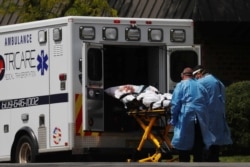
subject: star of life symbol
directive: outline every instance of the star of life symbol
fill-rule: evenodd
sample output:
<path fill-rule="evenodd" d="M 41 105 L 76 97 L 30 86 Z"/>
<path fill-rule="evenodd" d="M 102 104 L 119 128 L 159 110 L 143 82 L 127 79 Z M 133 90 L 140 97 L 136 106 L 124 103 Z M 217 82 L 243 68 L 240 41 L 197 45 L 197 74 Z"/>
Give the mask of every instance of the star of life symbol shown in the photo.
<path fill-rule="evenodd" d="M 48 68 L 47 62 L 48 58 L 48 55 L 46 54 L 45 56 L 44 51 L 45 50 L 41 50 L 41 55 L 39 55 L 37 56 L 37 60 L 39 63 L 37 67 L 37 70 L 40 71 L 41 71 L 41 75 L 45 75 L 44 74 L 45 69 L 47 72 Z"/>

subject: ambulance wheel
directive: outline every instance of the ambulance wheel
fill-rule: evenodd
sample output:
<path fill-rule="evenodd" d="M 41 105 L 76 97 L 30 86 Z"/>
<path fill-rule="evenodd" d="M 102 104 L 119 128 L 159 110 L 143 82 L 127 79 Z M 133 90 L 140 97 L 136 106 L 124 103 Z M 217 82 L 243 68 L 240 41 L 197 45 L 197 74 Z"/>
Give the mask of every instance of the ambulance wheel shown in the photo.
<path fill-rule="evenodd" d="M 14 154 L 14 162 L 19 163 L 30 163 L 35 162 L 36 158 L 36 151 L 33 143 L 29 136 L 25 135 L 18 140 L 16 147 L 16 150 Z"/>

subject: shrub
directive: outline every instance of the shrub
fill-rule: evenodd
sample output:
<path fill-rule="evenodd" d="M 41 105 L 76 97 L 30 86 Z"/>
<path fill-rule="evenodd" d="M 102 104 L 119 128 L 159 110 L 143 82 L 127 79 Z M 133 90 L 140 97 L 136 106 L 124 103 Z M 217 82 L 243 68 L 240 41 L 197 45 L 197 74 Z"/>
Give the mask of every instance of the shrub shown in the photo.
<path fill-rule="evenodd" d="M 242 81 L 240 82 L 234 83 L 230 85 L 230 86 L 226 88 L 226 112 L 228 123 L 231 129 L 231 133 L 233 142 L 234 149 L 235 145 L 240 151 L 240 148 L 250 148 L 250 81 Z"/>

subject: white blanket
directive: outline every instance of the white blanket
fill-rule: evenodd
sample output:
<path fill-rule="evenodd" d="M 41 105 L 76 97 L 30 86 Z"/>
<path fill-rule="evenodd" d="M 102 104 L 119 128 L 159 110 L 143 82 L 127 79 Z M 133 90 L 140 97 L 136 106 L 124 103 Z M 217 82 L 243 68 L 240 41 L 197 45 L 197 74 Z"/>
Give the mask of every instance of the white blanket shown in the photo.
<path fill-rule="evenodd" d="M 128 102 L 133 102 L 137 101 L 141 103 L 135 103 L 143 105 L 142 107 L 145 107 L 153 109 L 168 107 L 170 105 L 171 97 L 172 99 L 172 94 L 168 93 L 160 94 L 158 90 L 154 87 L 152 86 L 138 85 L 126 84 L 128 85 L 124 85 L 116 86 L 105 89 L 105 91 L 108 95 L 112 96 L 117 99 L 124 103 L 125 107 L 127 107 Z"/>

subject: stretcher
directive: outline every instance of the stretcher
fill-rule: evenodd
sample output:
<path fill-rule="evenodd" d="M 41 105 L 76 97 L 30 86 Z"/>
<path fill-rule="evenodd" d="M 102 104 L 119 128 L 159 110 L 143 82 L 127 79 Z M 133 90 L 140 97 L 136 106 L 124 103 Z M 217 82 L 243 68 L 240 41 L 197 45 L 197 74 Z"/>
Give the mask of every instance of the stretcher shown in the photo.
<path fill-rule="evenodd" d="M 169 114 L 168 109 L 162 108 L 164 109 L 146 109 L 140 110 L 136 109 L 132 109 L 127 112 L 128 114 L 129 115 L 133 117 L 144 131 L 136 151 L 141 151 L 144 144 L 146 140 L 150 140 L 154 145 L 156 148 L 156 150 L 154 154 L 147 157 L 139 160 L 138 162 L 157 162 L 162 158 L 162 154 L 168 154 L 170 153 L 172 148 L 170 138 L 169 140 L 168 133 L 171 127 L 167 122 L 169 118 Z M 172 158 L 172 155 L 171 158 L 166 160 L 169 162 L 176 161 L 176 158 Z"/>
<path fill-rule="evenodd" d="M 107 88 L 105 91 L 108 95 L 120 100 L 124 105 L 127 110 L 128 115 L 133 117 L 144 131 L 139 144 L 136 151 L 141 151 L 144 144 L 146 140 L 150 140 L 154 145 L 156 149 L 154 154 L 145 158 L 139 160 L 139 162 L 158 162 L 162 158 L 163 154 L 169 154 L 172 148 L 170 138 L 169 140 L 168 134 L 171 127 L 168 123 L 168 121 L 170 114 L 170 102 L 172 95 L 168 93 L 160 94 L 158 90 L 154 86 L 136 85 L 132 85 L 129 84 L 125 85 L 121 85 Z M 170 158 L 166 161 L 174 161 L 177 159 Z"/>

